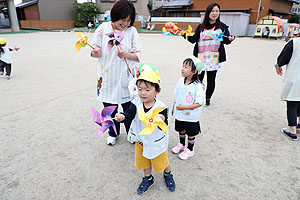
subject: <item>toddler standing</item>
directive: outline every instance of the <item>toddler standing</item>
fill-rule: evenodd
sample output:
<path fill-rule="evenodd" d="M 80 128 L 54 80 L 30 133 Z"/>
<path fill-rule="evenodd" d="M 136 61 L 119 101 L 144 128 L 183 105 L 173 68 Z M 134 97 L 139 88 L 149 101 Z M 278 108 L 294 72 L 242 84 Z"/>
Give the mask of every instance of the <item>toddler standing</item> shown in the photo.
<path fill-rule="evenodd" d="M 12 59 L 10 53 L 10 51 L 13 51 L 13 49 L 6 47 L 6 40 L 2 38 L 0 38 L 0 75 L 3 75 L 4 73 L 4 67 L 6 72 L 6 77 L 9 81 L 10 78 L 11 72 Z"/>
<path fill-rule="evenodd" d="M 164 177 L 167 188 L 171 191 L 175 191 L 175 183 L 172 175 L 168 158 L 168 134 L 164 132 L 160 127 L 156 127 L 151 134 L 143 135 L 139 135 L 146 127 L 140 119 L 141 112 L 148 114 L 153 112 L 155 108 L 166 107 L 156 115 L 163 120 L 167 125 L 168 115 L 168 109 L 163 102 L 159 101 L 156 97 L 160 92 L 160 77 L 157 70 L 141 70 L 141 72 L 136 83 L 138 90 L 138 97 L 133 100 L 128 110 L 123 113 L 117 113 L 115 116 L 115 120 L 119 122 L 132 122 L 129 130 L 128 137 L 131 141 L 135 142 L 135 164 L 136 168 L 144 171 L 144 176 L 136 192 L 142 196 L 154 182 L 154 178 L 151 172 L 153 167 L 156 173 L 160 173 L 164 170 Z M 149 119 L 149 123 L 153 123 L 153 118 Z M 146 69 L 146 66 L 142 67 Z"/>
<path fill-rule="evenodd" d="M 179 80 L 177 85 L 175 89 L 175 100 L 173 108 L 172 113 L 175 119 L 175 130 L 179 132 L 179 142 L 173 149 L 172 147 L 172 152 L 176 154 L 182 151 L 184 151 L 177 156 L 181 159 L 185 160 L 194 155 L 194 150 L 195 136 L 201 132 L 200 127 L 200 117 L 203 103 L 205 99 L 204 88 L 203 84 L 199 79 L 199 75 L 203 69 L 203 65 L 199 58 L 198 60 L 195 56 L 191 56 L 184 60 L 181 72 L 182 76 Z M 188 135 L 188 143 L 187 148 L 185 140 Z"/>

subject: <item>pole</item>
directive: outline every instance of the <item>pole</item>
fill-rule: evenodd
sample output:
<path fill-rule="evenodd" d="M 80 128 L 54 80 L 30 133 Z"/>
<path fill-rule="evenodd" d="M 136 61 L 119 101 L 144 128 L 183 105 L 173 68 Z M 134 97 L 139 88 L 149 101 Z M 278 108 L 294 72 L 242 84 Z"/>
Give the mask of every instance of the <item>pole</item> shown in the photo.
<path fill-rule="evenodd" d="M 12 32 L 19 32 L 20 30 L 19 26 L 18 21 L 16 10 L 14 3 L 14 1 L 12 0 L 6 0 L 7 4 L 9 16 L 10 23 Z"/>
<path fill-rule="evenodd" d="M 260 13 L 261 1 L 261 0 L 259 2 L 259 3 L 257 15 L 256 24 L 258 23 Z"/>

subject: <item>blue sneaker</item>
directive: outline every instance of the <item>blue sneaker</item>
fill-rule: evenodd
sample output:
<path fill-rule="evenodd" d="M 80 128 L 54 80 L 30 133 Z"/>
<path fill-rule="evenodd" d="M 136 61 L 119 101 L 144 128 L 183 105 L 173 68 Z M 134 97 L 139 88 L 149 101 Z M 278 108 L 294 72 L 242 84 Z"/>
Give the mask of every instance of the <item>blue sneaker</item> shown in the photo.
<path fill-rule="evenodd" d="M 172 192 L 175 191 L 175 182 L 173 178 L 173 175 L 171 174 L 165 174 L 164 172 L 164 177 L 167 188 Z"/>
<path fill-rule="evenodd" d="M 142 181 L 137 190 L 137 192 L 139 195 L 143 195 L 153 184 L 154 182 L 154 178 L 152 175 L 150 181 L 147 177 L 143 177 Z"/>
<path fill-rule="evenodd" d="M 297 139 L 297 134 L 292 134 L 289 129 L 283 128 L 282 130 L 282 134 L 283 133 L 287 136 L 291 138 L 292 140 L 296 141 Z"/>

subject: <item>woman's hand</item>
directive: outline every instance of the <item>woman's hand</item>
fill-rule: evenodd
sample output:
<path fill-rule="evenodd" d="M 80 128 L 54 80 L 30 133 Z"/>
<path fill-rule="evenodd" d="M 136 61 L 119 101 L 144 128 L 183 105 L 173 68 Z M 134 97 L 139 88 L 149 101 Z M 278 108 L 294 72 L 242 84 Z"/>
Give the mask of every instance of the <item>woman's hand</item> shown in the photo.
<path fill-rule="evenodd" d="M 101 57 L 102 53 L 102 52 L 101 48 L 94 48 L 96 49 L 92 49 L 91 54 L 91 56 L 97 58 Z"/>
<path fill-rule="evenodd" d="M 278 64 L 275 65 L 276 69 L 276 73 L 281 76 L 283 75 L 282 68 L 278 66 Z"/>
<path fill-rule="evenodd" d="M 122 114 L 117 113 L 115 116 L 115 120 L 118 122 L 120 122 L 124 120 L 125 118 L 126 117 Z"/>
<path fill-rule="evenodd" d="M 126 54 L 128 53 L 124 51 L 120 48 L 117 55 L 119 58 L 126 58 Z"/>
<path fill-rule="evenodd" d="M 180 104 L 176 106 L 176 109 L 179 110 L 186 110 L 186 106 L 182 104 Z"/>

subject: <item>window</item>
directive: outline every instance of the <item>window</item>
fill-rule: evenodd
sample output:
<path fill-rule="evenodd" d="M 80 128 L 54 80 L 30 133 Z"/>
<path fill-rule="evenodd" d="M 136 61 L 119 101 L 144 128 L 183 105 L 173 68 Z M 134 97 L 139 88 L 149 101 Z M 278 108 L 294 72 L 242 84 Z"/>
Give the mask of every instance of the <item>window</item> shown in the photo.
<path fill-rule="evenodd" d="M 170 12 L 169 15 L 169 17 L 184 17 L 185 15 L 185 13 L 183 12 Z"/>
<path fill-rule="evenodd" d="M 190 17 L 198 17 L 198 12 L 191 12 L 190 15 Z"/>

